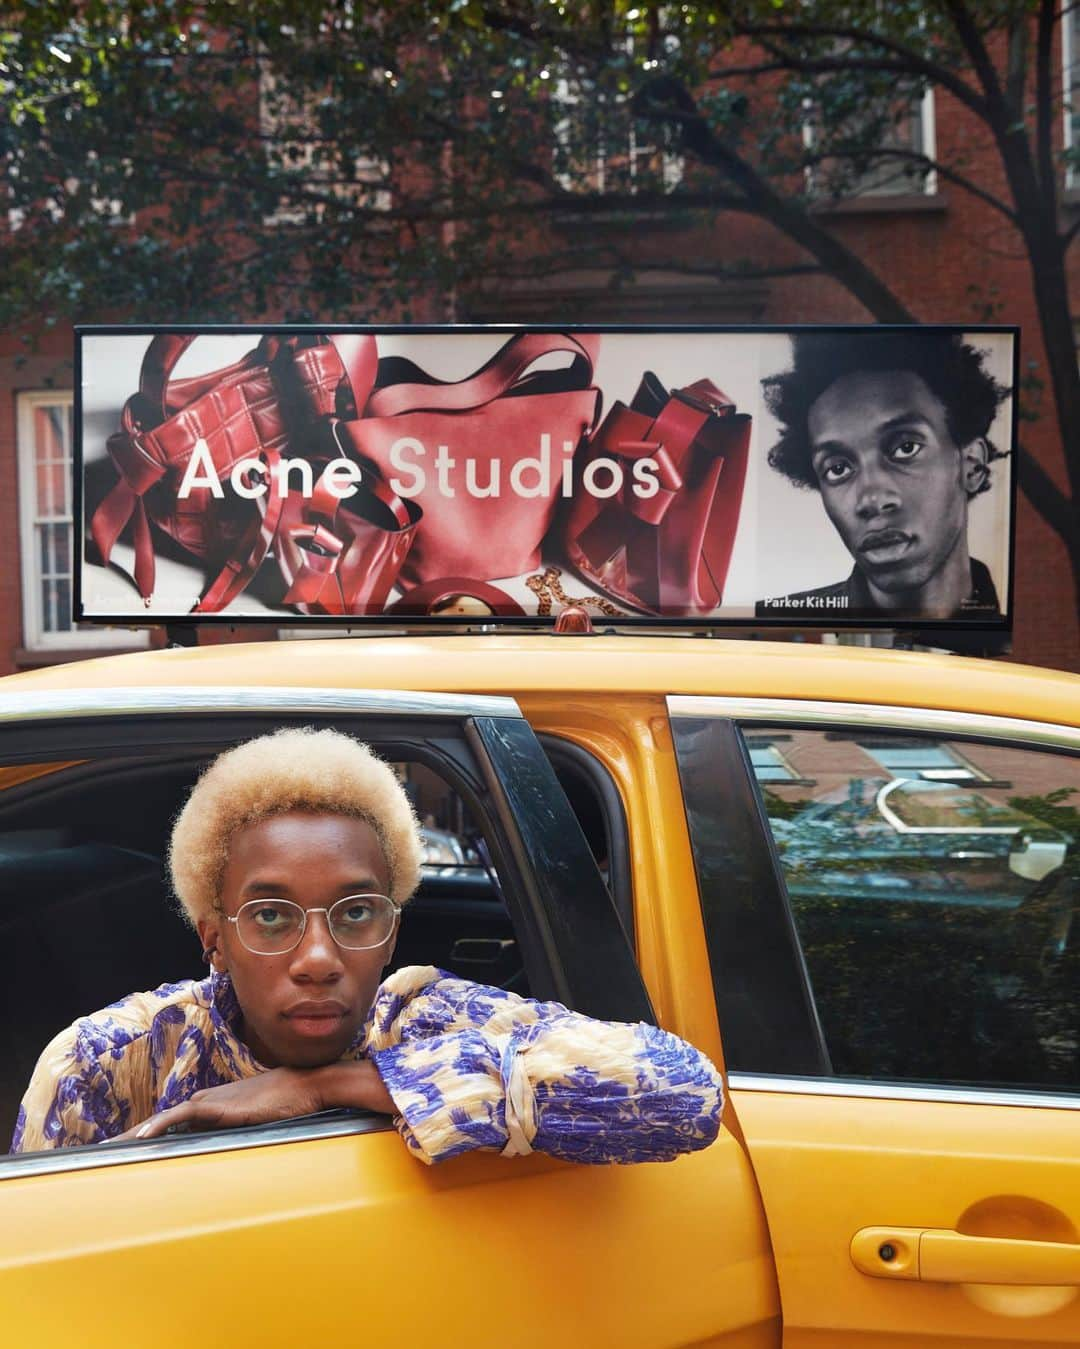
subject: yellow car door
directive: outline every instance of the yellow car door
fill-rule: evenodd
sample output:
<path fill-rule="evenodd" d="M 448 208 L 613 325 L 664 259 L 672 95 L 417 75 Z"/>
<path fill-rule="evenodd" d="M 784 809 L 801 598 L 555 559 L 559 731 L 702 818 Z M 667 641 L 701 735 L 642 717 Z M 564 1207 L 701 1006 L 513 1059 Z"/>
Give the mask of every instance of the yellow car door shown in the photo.
<path fill-rule="evenodd" d="M 887 1346 L 1052 1346 L 1080 1344 L 1080 735 L 1073 726 L 978 714 L 796 699 L 682 696 L 669 702 L 732 1093 L 765 1206 L 779 1277 L 786 1349 L 883 1349 Z"/>
<path fill-rule="evenodd" d="M 12 1156 L 0 1160 L 0 1295 L 5 1341 L 40 1348 L 154 1343 L 216 1345 L 407 1341 L 445 1345 L 725 1346 L 731 1349 L 771 1349 L 781 1342 L 775 1278 L 760 1198 L 745 1150 L 726 1129 L 712 1148 L 665 1165 L 583 1167 L 535 1156 L 513 1161 L 477 1153 L 428 1169 L 413 1160 L 383 1117 L 336 1113 L 258 1128 Z M 218 748 L 283 723 L 338 725 L 370 741 L 387 756 L 451 785 L 482 836 L 499 903 L 505 905 L 516 941 L 529 990 L 599 1016 L 647 1020 L 654 1015 L 622 927 L 572 811 L 530 727 L 511 698 L 320 689 L 184 688 L 75 689 L 59 692 L 0 692 L 0 782 L 0 914 L 11 938 L 3 1032 L 8 1058 L 0 1083 L 9 1116 L 51 1015 L 65 998 L 102 1006 L 101 970 L 117 970 L 145 922 L 153 950 L 168 942 L 155 849 L 168 827 L 169 803 Z"/>

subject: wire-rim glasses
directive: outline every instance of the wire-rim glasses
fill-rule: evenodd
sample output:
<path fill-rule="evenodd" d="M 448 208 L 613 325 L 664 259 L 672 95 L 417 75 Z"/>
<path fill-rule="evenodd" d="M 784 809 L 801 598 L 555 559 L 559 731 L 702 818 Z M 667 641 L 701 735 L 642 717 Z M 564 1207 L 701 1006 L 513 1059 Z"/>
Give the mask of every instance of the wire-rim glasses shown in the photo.
<path fill-rule="evenodd" d="M 328 907 L 305 909 L 294 901 L 272 897 L 254 899 L 242 905 L 235 916 L 227 916 L 227 921 L 235 925 L 238 938 L 246 949 L 256 955 L 276 955 L 290 952 L 300 945 L 305 933 L 309 915 L 325 914 L 330 935 L 339 947 L 349 950 L 368 950 L 384 945 L 393 934 L 402 908 L 385 895 L 363 893 L 344 897 Z"/>

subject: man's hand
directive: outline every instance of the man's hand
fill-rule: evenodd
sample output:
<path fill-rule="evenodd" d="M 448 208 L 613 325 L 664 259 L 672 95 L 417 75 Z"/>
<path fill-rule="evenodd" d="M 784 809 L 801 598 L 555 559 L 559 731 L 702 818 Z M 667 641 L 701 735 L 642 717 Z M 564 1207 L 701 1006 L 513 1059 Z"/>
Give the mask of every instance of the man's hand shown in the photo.
<path fill-rule="evenodd" d="M 199 1091 L 182 1104 L 163 1111 L 110 1141 L 114 1142 L 156 1138 L 171 1132 L 203 1131 L 241 1127 L 295 1118 L 330 1108 L 351 1107 L 393 1114 L 394 1106 L 371 1061 L 351 1061 L 310 1069 L 274 1068 L 241 1081 Z"/>
<path fill-rule="evenodd" d="M 121 1137 L 144 1139 L 158 1137 L 170 1132 L 204 1131 L 239 1127 L 283 1120 L 313 1113 L 324 1108 L 318 1084 L 317 1070 L 275 1068 L 237 1082 L 198 1091 L 184 1103 L 157 1114 Z"/>

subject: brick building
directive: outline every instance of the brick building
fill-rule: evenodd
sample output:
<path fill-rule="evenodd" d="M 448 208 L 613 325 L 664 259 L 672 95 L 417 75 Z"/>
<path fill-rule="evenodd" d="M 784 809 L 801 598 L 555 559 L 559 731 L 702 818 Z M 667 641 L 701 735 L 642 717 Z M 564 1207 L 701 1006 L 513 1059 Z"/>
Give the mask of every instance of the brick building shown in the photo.
<path fill-rule="evenodd" d="M 867 315 L 847 291 L 822 273 L 762 280 L 708 279 L 673 268 L 671 258 L 752 258 L 764 269 L 806 263 L 795 247 L 751 217 L 721 215 L 707 231 L 691 234 L 672 229 L 663 219 L 627 227 L 626 245 L 635 262 L 634 282 L 614 287 L 607 272 L 582 270 L 500 285 L 497 292 L 463 284 L 449 314 L 444 294 L 413 306 L 413 318 L 430 321 L 576 321 L 646 323 L 809 323 L 866 321 Z M 128 649 L 160 640 L 160 635 L 73 629 L 70 618 L 72 557 L 69 459 L 72 358 L 71 331 L 46 331 L 29 358 L 18 334 L 0 336 L 0 476 L 14 487 L 0 501 L 0 672 L 117 648 Z M 1027 257 L 1006 220 L 971 195 L 942 181 L 911 182 L 895 177 L 867 183 L 860 193 L 841 203 L 822 204 L 821 213 L 832 232 L 883 275 L 899 298 L 922 322 L 995 322 L 1020 324 L 1022 359 L 1045 369 Z M 1066 552 L 1059 538 L 1020 494 L 1018 501 L 1013 659 L 1080 671 L 1080 625 Z M 910 126 L 915 145 L 947 160 L 963 149 L 971 176 L 991 190 L 1004 191 L 998 161 L 981 125 L 947 93 L 928 93 Z M 1024 443 L 1056 481 L 1066 487 L 1064 456 L 1051 415 L 1021 426 Z M 1080 211 L 1080 188 L 1066 184 L 1065 211 Z M 1073 68 L 1069 33 L 1059 57 L 1065 75 Z M 586 224 L 568 221 L 551 228 L 571 232 Z M 1045 387 L 1042 406 L 1049 408 L 1053 394 Z M 1071 280 L 1080 287 L 1075 257 Z"/>

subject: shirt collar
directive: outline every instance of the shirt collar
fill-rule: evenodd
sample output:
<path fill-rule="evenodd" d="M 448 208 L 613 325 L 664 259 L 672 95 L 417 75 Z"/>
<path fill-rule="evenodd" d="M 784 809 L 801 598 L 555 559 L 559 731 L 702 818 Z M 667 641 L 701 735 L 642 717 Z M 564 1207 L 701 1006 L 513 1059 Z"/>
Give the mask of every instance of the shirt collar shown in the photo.
<path fill-rule="evenodd" d="M 998 598 L 989 569 L 977 559 L 971 558 L 970 562 L 972 585 L 968 596 L 964 598 L 951 617 L 974 610 L 988 610 L 997 613 L 999 609 Z M 865 575 L 856 564 L 846 582 L 846 589 L 849 600 L 849 608 L 852 612 L 869 610 L 885 614 L 885 610 L 880 610 L 872 595 Z M 912 614 L 907 621 L 917 619 L 920 615 Z"/>
<path fill-rule="evenodd" d="M 241 1038 L 242 1015 L 229 974 L 214 970 L 207 981 L 212 1047 L 215 1054 L 237 1078 L 249 1076 L 264 1069 Z"/>

